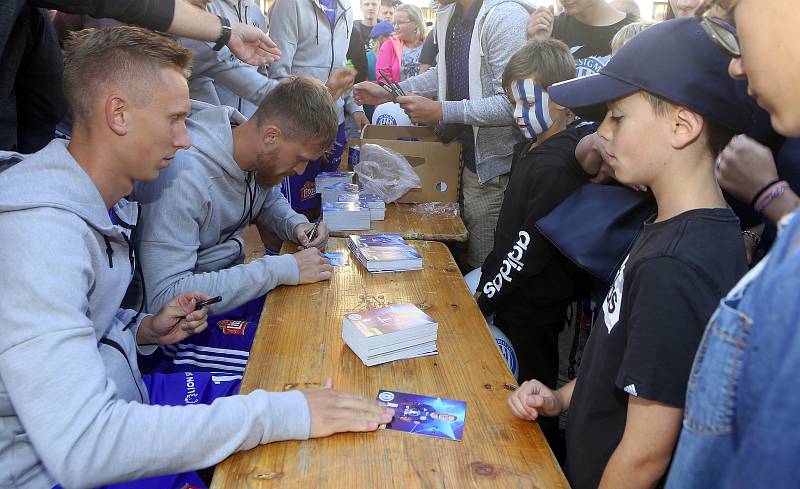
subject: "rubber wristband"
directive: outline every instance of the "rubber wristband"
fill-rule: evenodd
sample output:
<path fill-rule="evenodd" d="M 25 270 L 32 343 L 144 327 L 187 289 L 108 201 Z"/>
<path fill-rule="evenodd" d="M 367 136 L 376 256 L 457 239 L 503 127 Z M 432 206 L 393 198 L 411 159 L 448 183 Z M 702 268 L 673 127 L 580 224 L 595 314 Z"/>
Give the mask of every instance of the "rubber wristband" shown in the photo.
<path fill-rule="evenodd" d="M 221 50 L 230 40 L 232 32 L 230 21 L 226 18 L 218 15 L 216 16 L 220 19 L 221 25 L 221 33 L 212 49 L 215 51 Z"/>
<path fill-rule="evenodd" d="M 772 181 L 760 189 L 754 196 L 751 201 L 751 208 L 755 208 L 757 202 L 762 195 L 771 187 L 776 184 L 780 182 L 780 178 Z"/>
<path fill-rule="evenodd" d="M 759 200 L 755 208 L 756 212 L 760 214 L 766 207 L 776 199 L 782 195 L 789 187 L 787 182 L 782 181 L 775 184 L 775 187 L 770 190 L 763 196 Z"/>

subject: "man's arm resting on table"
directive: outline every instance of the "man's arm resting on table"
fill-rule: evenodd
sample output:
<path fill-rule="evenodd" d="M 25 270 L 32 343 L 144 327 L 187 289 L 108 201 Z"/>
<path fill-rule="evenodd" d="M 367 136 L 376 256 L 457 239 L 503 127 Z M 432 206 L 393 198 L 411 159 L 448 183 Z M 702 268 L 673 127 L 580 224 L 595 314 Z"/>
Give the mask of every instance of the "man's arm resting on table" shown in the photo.
<path fill-rule="evenodd" d="M 653 488 L 665 474 L 670 462 L 680 431 L 683 412 L 682 408 L 629 395 L 626 425 L 622 439 L 609 460 L 600 483 L 600 489 L 621 488 Z"/>

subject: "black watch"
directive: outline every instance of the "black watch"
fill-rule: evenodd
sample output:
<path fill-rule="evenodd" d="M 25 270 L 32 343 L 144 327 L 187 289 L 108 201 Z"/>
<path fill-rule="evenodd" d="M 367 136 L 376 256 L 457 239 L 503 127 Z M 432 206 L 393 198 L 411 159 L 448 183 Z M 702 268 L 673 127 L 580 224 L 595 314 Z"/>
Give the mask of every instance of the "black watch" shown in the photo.
<path fill-rule="evenodd" d="M 215 51 L 220 51 L 223 47 L 227 45 L 230 40 L 232 32 L 230 22 L 227 18 L 217 15 L 221 23 L 221 33 L 212 49 Z"/>

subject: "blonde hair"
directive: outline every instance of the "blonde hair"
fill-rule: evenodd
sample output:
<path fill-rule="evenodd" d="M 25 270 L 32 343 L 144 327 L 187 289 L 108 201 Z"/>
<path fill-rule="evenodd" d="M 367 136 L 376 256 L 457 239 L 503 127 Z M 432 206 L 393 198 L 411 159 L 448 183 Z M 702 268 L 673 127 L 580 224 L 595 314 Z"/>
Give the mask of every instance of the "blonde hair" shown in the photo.
<path fill-rule="evenodd" d="M 279 84 L 264 97 L 253 117 L 260 128 L 269 123 L 278 126 L 292 140 L 306 143 L 317 141 L 325 152 L 331 149 L 335 141 L 338 128 L 338 117 L 335 103 L 327 87 L 315 78 L 303 76 L 291 76 L 281 80 Z"/>
<path fill-rule="evenodd" d="M 406 4 L 401 4 L 395 10 L 395 14 L 402 12 L 407 14 L 409 21 L 415 24 L 417 34 L 418 38 L 418 42 L 424 42 L 427 31 L 425 23 L 421 9 L 417 6 Z"/>
<path fill-rule="evenodd" d="M 383 35 L 373 39 L 374 42 L 372 44 L 372 50 L 376 57 L 378 56 L 381 48 L 384 42 L 390 38 L 390 35 Z"/>
<path fill-rule="evenodd" d="M 657 22 L 643 21 L 641 22 L 635 22 L 625 26 L 618 31 L 612 39 L 611 44 L 611 50 L 613 54 L 620 50 L 626 43 L 645 30 L 657 24 Z"/>
<path fill-rule="evenodd" d="M 159 69 L 164 68 L 174 69 L 188 78 L 191 70 L 192 51 L 182 46 L 171 38 L 140 27 L 121 26 L 101 29 L 86 29 L 73 33 L 65 42 L 63 85 L 66 98 L 74 114 L 76 124 L 91 118 L 92 103 L 103 93 L 123 86 L 134 105 L 147 106 L 161 81 Z"/>

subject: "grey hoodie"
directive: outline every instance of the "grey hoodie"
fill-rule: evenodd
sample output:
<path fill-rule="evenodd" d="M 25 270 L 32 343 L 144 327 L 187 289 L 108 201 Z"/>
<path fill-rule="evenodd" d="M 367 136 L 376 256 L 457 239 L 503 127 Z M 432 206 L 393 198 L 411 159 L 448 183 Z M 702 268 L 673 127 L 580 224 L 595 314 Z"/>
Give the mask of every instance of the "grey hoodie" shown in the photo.
<path fill-rule="evenodd" d="M 66 140 L 53 140 L 48 146 L 0 174 L 0 288 L 3 292 L 0 315 L 0 487 L 42 489 L 59 483 L 67 487 L 86 487 L 211 466 L 237 451 L 272 441 L 307 438 L 310 427 L 308 406 L 302 392 L 272 393 L 256 391 L 248 395 L 217 399 L 213 404 L 178 407 L 151 406 L 137 366 L 135 337 L 139 322 L 126 329 L 136 312 L 118 308 L 131 278 L 130 227 L 135 224 L 136 206 L 123 200 L 113 207 L 121 225 L 114 225 L 94 183 L 67 151 Z"/>
<path fill-rule="evenodd" d="M 303 75 L 316 78 L 325 84 L 334 69 L 344 67 L 353 25 L 353 13 L 349 0 L 337 0 L 334 25 L 333 29 L 318 0 L 275 0 L 269 11 L 270 22 L 269 35 L 281 50 L 281 59 L 269 65 L 269 73 L 272 78 L 279 79 L 292 75 Z M 356 104 L 350 92 L 336 102 L 340 125 L 344 120 L 344 111 L 350 114 L 364 109 Z"/>
<path fill-rule="evenodd" d="M 241 169 L 233 159 L 233 139 L 231 125 L 242 124 L 246 119 L 231 107 L 210 105 L 193 100 L 191 116 L 186 120 L 193 148 L 178 153 L 170 166 L 153 182 L 141 182 L 136 185 L 133 198 L 142 204 L 142 212 L 136 245 L 144 280 L 147 302 L 146 310 L 154 312 L 178 294 L 196 289 L 212 296 L 222 295 L 224 301 L 214 307 L 217 312 L 229 310 L 262 295 L 280 284 L 295 285 L 299 279 L 299 269 L 293 255 L 265 256 L 243 265 L 244 253 L 240 233 L 249 223 L 247 214 L 252 204 L 252 216 L 285 240 L 293 240 L 293 230 L 299 224 L 308 222 L 306 217 L 293 211 L 277 186 L 265 190 L 252 183 L 248 194 L 247 173 Z"/>
<path fill-rule="evenodd" d="M 440 7 L 436 16 L 436 42 L 439 46 L 437 65 L 424 73 L 400 83 L 402 89 L 431 98 L 436 97 L 442 101 L 443 122 L 472 125 L 475 142 L 475 157 L 477 174 L 480 182 L 485 182 L 493 178 L 510 172 L 514 145 L 522 139 L 514 126 L 512 107 L 502 87 L 502 74 L 511 56 L 527 43 L 527 18 L 534 7 L 525 0 L 484 0 L 477 16 L 470 45 L 469 66 L 470 100 L 447 101 L 446 40 L 449 22 L 455 10 L 455 4 Z"/>
<path fill-rule="evenodd" d="M 181 37 L 180 42 L 185 46 L 193 50 L 192 73 L 189 80 L 190 98 L 216 105 L 227 105 L 235 108 L 247 117 L 251 117 L 266 94 L 278 84 L 277 80 L 269 78 L 264 67 L 257 68 L 241 61 L 225 46 L 218 52 L 212 50 L 213 44 Z M 265 17 L 258 7 L 250 0 L 214 0 L 205 8 L 211 13 L 222 16 L 233 22 L 244 22 L 266 31 Z"/>

